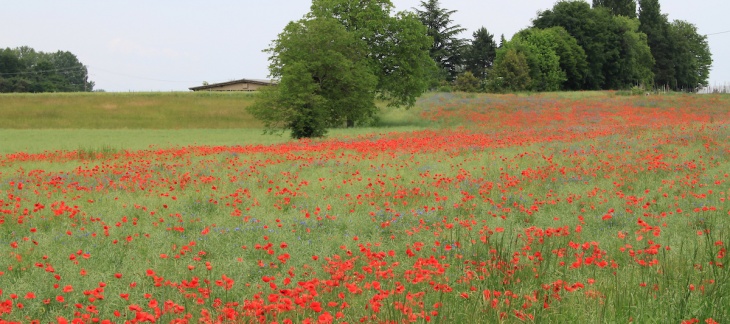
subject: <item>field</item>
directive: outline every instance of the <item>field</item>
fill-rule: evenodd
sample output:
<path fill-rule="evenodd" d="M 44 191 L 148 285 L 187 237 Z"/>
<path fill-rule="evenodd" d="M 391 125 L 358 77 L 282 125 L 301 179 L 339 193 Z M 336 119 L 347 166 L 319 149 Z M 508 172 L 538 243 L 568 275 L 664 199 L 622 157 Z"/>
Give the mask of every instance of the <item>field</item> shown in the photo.
<path fill-rule="evenodd" d="M 730 233 L 730 95 L 621 96 L 612 92 L 525 95 L 428 94 L 411 111 L 386 110 L 380 123 L 371 128 L 332 131 L 327 139 L 292 141 L 285 137 L 260 135 L 261 129 L 242 109 L 252 98 L 238 95 L 129 94 L 10 96 L 0 98 L 0 323 L 97 322 L 349 323 L 414 322 L 455 323 L 724 323 L 730 321 L 730 273 L 726 256 Z M 108 102 L 123 117 L 101 107 Z M 143 110 L 130 103 L 146 101 Z"/>

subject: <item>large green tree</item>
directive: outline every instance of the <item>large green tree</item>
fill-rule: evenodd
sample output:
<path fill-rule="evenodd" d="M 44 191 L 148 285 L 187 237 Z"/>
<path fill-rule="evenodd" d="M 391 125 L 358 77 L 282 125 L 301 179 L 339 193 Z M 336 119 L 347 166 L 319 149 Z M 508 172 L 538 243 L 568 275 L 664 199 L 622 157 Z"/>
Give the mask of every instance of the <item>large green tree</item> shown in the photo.
<path fill-rule="evenodd" d="M 530 69 L 530 77 L 532 81 L 528 88 L 529 90 L 540 91 L 556 91 L 561 89 L 562 85 L 566 80 L 566 75 L 560 66 L 560 59 L 556 53 L 555 48 L 555 37 L 548 31 L 535 28 L 523 30 L 517 33 L 500 51 L 513 49 L 524 55 Z"/>
<path fill-rule="evenodd" d="M 652 69 L 654 65 L 654 59 L 649 48 L 646 35 L 638 31 L 639 23 L 637 19 L 633 19 L 623 16 L 617 16 L 612 18 L 612 28 L 617 36 L 615 46 L 619 49 L 617 61 L 611 65 L 607 65 L 604 72 L 608 81 L 606 87 L 616 89 L 627 88 L 633 86 L 647 86 L 652 84 L 654 76 Z"/>
<path fill-rule="evenodd" d="M 487 72 L 492 66 L 496 55 L 497 45 L 494 39 L 494 35 L 488 32 L 486 28 L 482 27 L 473 33 L 473 38 L 470 43 L 466 48 L 464 52 L 464 57 L 465 69 L 478 79 L 483 80 L 486 78 Z"/>
<path fill-rule="evenodd" d="M 676 79 L 677 80 L 676 87 L 677 90 L 693 91 L 708 84 L 709 72 L 712 65 L 712 59 L 711 54 L 707 40 L 707 36 L 699 34 L 695 25 L 685 21 L 679 20 L 674 20 L 670 26 L 670 37 L 674 45 L 674 63 Z"/>
<path fill-rule="evenodd" d="M 653 70 L 655 76 L 654 81 L 657 86 L 668 86 L 674 89 L 677 84 L 676 75 L 674 67 L 674 45 L 670 36 L 670 26 L 667 16 L 662 14 L 660 4 L 658 0 L 639 0 L 639 19 L 640 23 L 639 30 L 647 35 L 648 44 L 655 62 Z"/>
<path fill-rule="evenodd" d="M 606 40 L 607 34 L 605 30 L 606 26 L 603 22 L 604 18 L 599 15 L 592 9 L 588 3 L 581 1 L 559 1 L 554 5 L 552 9 L 539 12 L 537 18 L 533 20 L 533 26 L 538 28 L 545 29 L 558 26 L 563 27 L 572 36 L 576 39 L 578 43 L 584 50 L 587 56 L 588 66 L 588 73 L 586 74 L 581 88 L 585 90 L 595 90 L 604 88 L 606 80 L 603 74 L 604 65 L 610 58 L 613 54 L 612 49 L 606 47 Z"/>
<path fill-rule="evenodd" d="M 637 18 L 637 9 L 635 0 L 593 0 L 593 7 L 604 7 L 608 9 L 612 14 L 617 15 L 633 18 Z"/>
<path fill-rule="evenodd" d="M 254 116 L 263 121 L 268 131 L 289 129 L 293 138 L 324 136 L 329 127 L 352 126 L 370 119 L 378 112 L 374 102 L 379 97 L 392 106 L 412 106 L 417 98 L 427 89 L 427 77 L 436 66 L 427 53 L 431 43 L 424 27 L 413 14 L 403 13 L 391 16 L 391 1 L 314 0 L 310 13 L 301 20 L 289 23 L 267 51 L 270 55 L 270 76 L 280 80 L 279 85 L 262 92 L 249 110 Z"/>
<path fill-rule="evenodd" d="M 547 29 L 542 29 L 531 28 L 520 31 L 515 37 L 520 38 L 535 45 L 543 48 L 543 52 L 553 52 L 557 57 L 560 69 L 564 74 L 563 82 L 559 85 L 559 89 L 564 90 L 580 90 L 583 85 L 585 77 L 589 72 L 588 68 L 587 57 L 583 48 L 579 46 L 576 40 L 563 27 L 552 27 Z M 554 85 L 549 88 L 555 91 Z"/>
<path fill-rule="evenodd" d="M 426 35 L 426 29 L 415 15 L 409 12 L 391 13 L 394 7 L 390 0 L 372 0 L 368 1 L 348 0 L 314 0 L 307 18 L 333 18 L 344 26 L 345 30 L 364 42 L 368 64 L 378 81 L 376 91 L 378 98 L 385 101 L 390 106 L 413 106 L 417 98 L 429 88 L 429 78 L 436 69 L 434 62 L 428 55 L 433 41 Z"/>
<path fill-rule="evenodd" d="M 421 9 L 416 8 L 415 11 L 420 20 L 427 28 L 428 35 L 432 37 L 433 41 L 430 51 L 430 55 L 441 69 L 443 77 L 449 81 L 453 80 L 459 73 L 463 63 L 463 51 L 465 47 L 466 40 L 459 38 L 458 35 L 466 30 L 458 24 L 455 24 L 451 16 L 457 10 L 450 10 L 442 8 L 438 0 L 429 0 L 420 2 Z"/>
<path fill-rule="evenodd" d="M 59 51 L 52 53 L 38 52 L 26 46 L 13 49 L 7 48 L 0 51 L 0 92 L 73 92 L 92 91 L 94 83 L 88 80 L 88 73 L 87 69 L 74 54 L 66 51 Z"/>
<path fill-rule="evenodd" d="M 649 55 L 646 36 L 638 30 L 638 24 L 636 20 L 628 17 L 612 15 L 610 11 L 603 7 L 591 8 L 589 4 L 583 1 L 559 1 L 553 8 L 539 13 L 532 25 L 544 29 L 557 26 L 563 27 L 577 42 L 584 50 L 587 58 L 588 68 L 581 89 L 589 90 L 598 89 L 617 89 L 647 82 L 649 73 L 646 67 L 654 64 Z M 575 81 L 569 79 L 569 83 Z"/>

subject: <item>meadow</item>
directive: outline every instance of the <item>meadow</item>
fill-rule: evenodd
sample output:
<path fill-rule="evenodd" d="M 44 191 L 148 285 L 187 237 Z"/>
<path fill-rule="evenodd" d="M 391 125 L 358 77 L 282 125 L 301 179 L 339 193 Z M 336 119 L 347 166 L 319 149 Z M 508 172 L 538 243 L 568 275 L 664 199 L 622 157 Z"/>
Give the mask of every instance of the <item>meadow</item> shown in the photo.
<path fill-rule="evenodd" d="M 121 94 L 0 96 L 0 323 L 131 323 L 154 322 L 187 323 L 390 323 L 413 322 L 456 323 L 721 323 L 730 321 L 730 272 L 726 265 L 730 230 L 730 95 L 621 96 L 614 92 L 508 95 L 427 94 L 410 111 L 385 109 L 382 120 L 371 128 L 333 130 L 326 139 L 292 141 L 285 136 L 262 136 L 260 126 L 242 110 L 252 98 L 233 94 Z M 116 102 L 117 116 L 101 105 Z M 144 110 L 130 103 L 145 101 Z"/>

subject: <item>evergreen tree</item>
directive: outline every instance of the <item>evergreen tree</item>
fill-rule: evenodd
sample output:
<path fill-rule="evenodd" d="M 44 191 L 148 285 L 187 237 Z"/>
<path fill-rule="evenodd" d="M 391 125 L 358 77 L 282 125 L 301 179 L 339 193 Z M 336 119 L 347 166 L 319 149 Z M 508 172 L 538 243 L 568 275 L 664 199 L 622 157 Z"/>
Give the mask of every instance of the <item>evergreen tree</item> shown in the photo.
<path fill-rule="evenodd" d="M 452 81 L 459 73 L 463 63 L 462 55 L 464 50 L 465 40 L 458 38 L 459 34 L 466 30 L 458 24 L 454 24 L 451 15 L 457 11 L 441 8 L 438 0 L 429 0 L 427 1 L 421 1 L 422 10 L 416 8 L 415 11 L 421 22 L 427 27 L 428 33 L 433 39 L 433 45 L 430 51 L 431 57 L 441 69 L 445 79 Z"/>
<path fill-rule="evenodd" d="M 490 34 L 486 28 L 482 27 L 473 33 L 473 39 L 465 51 L 464 56 L 465 66 L 466 70 L 472 73 L 476 78 L 483 80 L 486 78 L 487 72 L 492 66 L 496 55 L 497 46 L 494 40 L 494 35 Z"/>

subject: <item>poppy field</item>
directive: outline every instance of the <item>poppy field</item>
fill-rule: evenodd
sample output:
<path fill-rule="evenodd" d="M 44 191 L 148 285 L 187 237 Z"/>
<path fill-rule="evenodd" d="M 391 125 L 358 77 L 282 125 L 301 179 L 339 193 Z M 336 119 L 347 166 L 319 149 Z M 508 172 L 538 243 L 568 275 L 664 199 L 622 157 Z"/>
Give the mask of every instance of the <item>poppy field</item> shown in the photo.
<path fill-rule="evenodd" d="M 53 150 L 4 154 L 0 159 L 0 323 L 410 323 L 629 323 L 722 323 L 730 321 L 730 273 L 727 253 L 730 237 L 730 97 L 719 95 L 680 95 L 625 97 L 608 92 L 589 95 L 477 95 L 433 94 L 422 99 L 412 112 L 427 128 L 406 132 L 389 132 L 387 128 L 374 128 L 372 133 L 261 145 L 222 146 L 196 145 L 108 151 Z"/>

